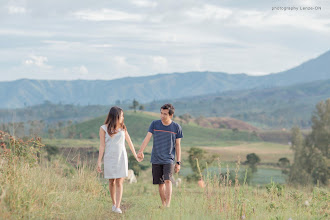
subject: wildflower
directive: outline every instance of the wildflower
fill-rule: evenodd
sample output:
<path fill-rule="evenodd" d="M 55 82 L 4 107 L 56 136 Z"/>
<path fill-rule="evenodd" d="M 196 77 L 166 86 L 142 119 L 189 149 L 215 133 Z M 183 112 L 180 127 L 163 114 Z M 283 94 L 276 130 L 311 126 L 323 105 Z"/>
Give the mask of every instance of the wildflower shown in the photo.
<path fill-rule="evenodd" d="M 244 220 L 246 218 L 245 215 L 242 215 L 241 219 Z"/>

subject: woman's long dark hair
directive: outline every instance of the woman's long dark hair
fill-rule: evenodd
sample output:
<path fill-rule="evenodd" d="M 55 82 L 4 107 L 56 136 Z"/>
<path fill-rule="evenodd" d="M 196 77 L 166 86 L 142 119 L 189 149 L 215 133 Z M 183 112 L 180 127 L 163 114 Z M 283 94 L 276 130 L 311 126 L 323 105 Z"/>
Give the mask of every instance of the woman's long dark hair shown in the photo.
<path fill-rule="evenodd" d="M 107 131 L 110 136 L 112 136 L 117 133 L 119 132 L 117 131 L 116 130 L 118 122 L 119 124 L 119 120 L 121 113 L 124 111 L 119 107 L 115 106 L 111 108 L 106 119 L 104 123 L 105 124 L 107 125 Z M 124 122 L 121 123 L 119 127 L 125 130 L 126 130 L 126 126 L 125 126 Z"/>

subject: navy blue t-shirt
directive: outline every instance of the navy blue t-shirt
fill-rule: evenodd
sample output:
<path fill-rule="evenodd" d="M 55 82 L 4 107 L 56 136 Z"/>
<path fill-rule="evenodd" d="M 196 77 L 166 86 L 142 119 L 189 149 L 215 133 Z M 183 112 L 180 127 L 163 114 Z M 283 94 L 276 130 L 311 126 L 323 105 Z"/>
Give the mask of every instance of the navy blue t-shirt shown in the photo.
<path fill-rule="evenodd" d="M 162 120 L 156 120 L 151 123 L 151 124 L 148 131 L 152 133 L 153 135 L 153 145 L 151 157 L 151 163 L 156 164 L 173 164 L 175 159 L 175 153 L 176 139 L 181 138 L 183 138 L 182 130 L 181 126 L 173 121 L 170 125 L 166 126 L 160 121 Z"/>

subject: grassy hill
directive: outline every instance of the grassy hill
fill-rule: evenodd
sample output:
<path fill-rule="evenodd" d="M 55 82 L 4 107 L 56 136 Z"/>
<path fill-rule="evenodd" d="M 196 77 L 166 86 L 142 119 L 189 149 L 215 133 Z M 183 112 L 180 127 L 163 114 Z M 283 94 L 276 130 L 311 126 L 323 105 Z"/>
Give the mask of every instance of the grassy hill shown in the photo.
<path fill-rule="evenodd" d="M 182 124 L 183 131 L 184 137 L 183 146 L 220 146 L 227 145 L 231 141 L 260 141 L 262 140 L 251 132 L 245 131 L 236 131 L 225 129 L 220 129 L 208 128 L 202 127 L 191 123 L 189 124 Z M 132 139 L 139 142 L 142 141 L 147 133 L 150 123 L 154 120 L 158 120 L 159 118 L 158 114 L 153 114 L 145 112 L 141 112 L 125 111 L 125 123 Z M 103 124 L 106 117 L 106 115 L 77 124 L 73 125 L 72 129 L 76 132 L 76 138 L 98 138 L 99 127 Z"/>
<path fill-rule="evenodd" d="M 239 120 L 231 118 L 213 117 L 206 117 L 208 118 L 202 117 L 198 117 L 191 120 L 203 127 L 212 128 L 221 128 L 234 129 L 252 131 L 256 131 L 259 129 L 249 124 Z"/>

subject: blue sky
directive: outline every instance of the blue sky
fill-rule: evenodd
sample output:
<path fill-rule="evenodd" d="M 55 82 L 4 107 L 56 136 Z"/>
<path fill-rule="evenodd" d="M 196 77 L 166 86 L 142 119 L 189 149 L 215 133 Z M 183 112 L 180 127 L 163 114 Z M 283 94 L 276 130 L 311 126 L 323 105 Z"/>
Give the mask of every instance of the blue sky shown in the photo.
<path fill-rule="evenodd" d="M 246 73 L 252 75 L 260 75 L 283 71 L 316 57 L 330 49 L 330 0 L 203 0 L 160 1 L 140 0 L 115 1 L 101 0 L 0 0 L 0 81 L 9 81 L 23 78 L 40 79 L 61 79 L 65 80 L 82 79 L 113 79 L 128 76 L 143 76 L 164 73 L 196 71 L 215 71 L 233 73 Z M 320 6 L 322 10 L 301 10 L 295 11 L 271 10 L 275 7 L 287 7 L 311 7 Z"/>

